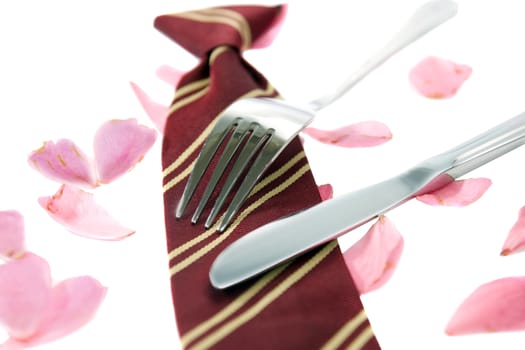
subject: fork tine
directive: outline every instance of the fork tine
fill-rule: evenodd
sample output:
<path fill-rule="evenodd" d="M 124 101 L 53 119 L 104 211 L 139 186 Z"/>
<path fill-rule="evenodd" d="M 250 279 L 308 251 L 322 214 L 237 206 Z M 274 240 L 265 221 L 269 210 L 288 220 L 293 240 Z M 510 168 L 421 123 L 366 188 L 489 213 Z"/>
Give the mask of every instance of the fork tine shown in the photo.
<path fill-rule="evenodd" d="M 199 155 L 193 169 L 185 186 L 185 189 L 177 206 L 175 216 L 178 218 L 182 217 L 203 175 L 210 163 L 217 150 L 234 124 L 239 120 L 237 119 L 228 119 L 220 118 L 212 130 Z"/>
<path fill-rule="evenodd" d="M 205 223 L 205 227 L 208 228 L 212 226 L 216 217 L 223 205 L 227 197 L 249 162 L 257 152 L 266 140 L 267 130 L 256 123 L 255 126 L 245 146 L 239 155 L 215 202 L 209 215 Z"/>
<path fill-rule="evenodd" d="M 251 123 L 244 120 L 239 120 L 235 128 L 231 137 L 228 141 L 222 154 L 218 161 L 204 192 L 191 220 L 195 224 L 198 220 L 208 201 L 224 171 L 247 134 Z"/>
<path fill-rule="evenodd" d="M 265 171 L 273 161 L 281 152 L 283 149 L 282 144 L 274 141 L 271 134 L 270 139 L 269 139 L 259 153 L 245 177 L 220 222 L 217 231 L 222 232 L 228 226 L 235 215 L 258 181 Z"/>

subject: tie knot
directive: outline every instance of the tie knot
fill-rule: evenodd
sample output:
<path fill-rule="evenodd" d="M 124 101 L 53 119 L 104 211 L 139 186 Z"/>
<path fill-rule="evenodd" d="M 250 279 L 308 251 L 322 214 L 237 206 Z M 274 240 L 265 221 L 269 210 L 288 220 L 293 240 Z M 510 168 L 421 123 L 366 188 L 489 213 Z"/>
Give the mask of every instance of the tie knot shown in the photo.
<path fill-rule="evenodd" d="M 154 23 L 155 27 L 164 34 L 197 57 L 202 58 L 209 54 L 213 49 L 219 46 L 228 46 L 236 48 L 240 51 L 265 46 L 271 41 L 276 33 L 274 29 L 281 23 L 284 17 L 286 8 L 283 4 L 275 7 L 257 6 L 239 6 L 217 7 L 183 12 L 158 16 Z"/>

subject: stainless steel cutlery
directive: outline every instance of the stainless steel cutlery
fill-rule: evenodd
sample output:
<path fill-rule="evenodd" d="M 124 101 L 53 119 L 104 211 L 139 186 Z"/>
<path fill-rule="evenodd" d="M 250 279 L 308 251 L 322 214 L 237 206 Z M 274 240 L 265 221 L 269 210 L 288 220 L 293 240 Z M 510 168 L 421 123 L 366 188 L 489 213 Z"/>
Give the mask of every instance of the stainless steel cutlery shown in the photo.
<path fill-rule="evenodd" d="M 259 274 L 285 261 L 334 239 L 342 235 L 420 194 L 424 194 L 442 187 L 457 178 L 493 160 L 525 143 L 525 112 L 454 148 L 423 161 L 405 172 L 379 183 L 318 204 L 299 213 L 264 225 L 237 240 L 221 252 L 211 267 L 210 278 L 212 285 L 218 288 L 225 288 Z"/>

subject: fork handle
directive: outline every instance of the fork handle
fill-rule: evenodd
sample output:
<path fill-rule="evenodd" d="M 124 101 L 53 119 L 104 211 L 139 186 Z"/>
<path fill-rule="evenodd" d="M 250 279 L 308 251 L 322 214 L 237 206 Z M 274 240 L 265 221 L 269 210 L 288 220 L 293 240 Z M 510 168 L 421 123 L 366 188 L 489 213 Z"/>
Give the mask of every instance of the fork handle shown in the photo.
<path fill-rule="evenodd" d="M 457 4 L 450 0 L 433 0 L 424 4 L 418 9 L 415 12 L 396 35 L 380 50 L 371 57 L 340 86 L 330 93 L 314 100 L 309 103 L 310 108 L 317 111 L 329 105 L 338 99 L 371 72 L 381 65 L 396 53 L 439 25 L 451 18 L 457 13 Z"/>

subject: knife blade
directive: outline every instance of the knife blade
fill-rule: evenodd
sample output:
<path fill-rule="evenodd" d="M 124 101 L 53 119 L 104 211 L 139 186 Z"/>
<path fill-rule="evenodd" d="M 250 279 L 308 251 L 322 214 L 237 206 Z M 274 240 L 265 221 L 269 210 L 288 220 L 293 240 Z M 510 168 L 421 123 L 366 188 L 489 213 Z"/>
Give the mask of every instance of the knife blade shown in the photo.
<path fill-rule="evenodd" d="M 209 274 L 211 284 L 216 288 L 223 289 L 258 275 L 284 262 L 336 238 L 356 228 L 418 195 L 436 190 L 478 167 L 524 144 L 525 140 L 525 112 L 451 149 L 423 161 L 407 171 L 384 181 L 321 203 L 295 214 L 274 221 L 258 228 L 234 242 L 220 253 L 212 265 Z"/>

